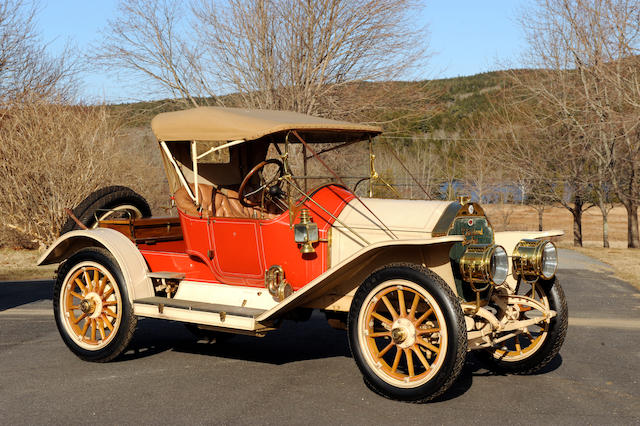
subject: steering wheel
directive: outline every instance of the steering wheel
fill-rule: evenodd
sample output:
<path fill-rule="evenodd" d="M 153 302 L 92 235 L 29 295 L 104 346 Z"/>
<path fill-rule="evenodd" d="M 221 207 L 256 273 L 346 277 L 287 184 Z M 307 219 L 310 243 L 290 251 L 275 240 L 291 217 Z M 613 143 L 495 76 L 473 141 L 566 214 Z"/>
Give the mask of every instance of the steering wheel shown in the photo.
<path fill-rule="evenodd" d="M 254 202 L 247 198 L 264 191 L 265 198 L 266 197 L 273 201 L 277 198 L 280 198 L 284 193 L 277 183 L 284 174 L 284 165 L 279 159 L 269 159 L 261 162 L 251 169 L 244 178 L 239 188 L 238 197 L 241 204 L 246 207 L 254 207 L 259 206 L 259 203 Z M 256 189 L 246 192 L 248 188 L 247 187 L 252 177 L 262 171 L 263 168 L 269 164 L 276 164 L 278 167 L 278 173 L 268 181 L 265 181 L 261 173 L 259 174 L 260 178 L 260 186 Z"/>

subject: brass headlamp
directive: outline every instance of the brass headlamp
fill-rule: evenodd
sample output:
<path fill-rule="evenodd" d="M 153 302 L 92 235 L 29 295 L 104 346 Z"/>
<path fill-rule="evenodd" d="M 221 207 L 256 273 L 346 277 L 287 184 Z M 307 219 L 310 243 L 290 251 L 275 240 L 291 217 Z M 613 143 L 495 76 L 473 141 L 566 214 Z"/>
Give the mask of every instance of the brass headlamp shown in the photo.
<path fill-rule="evenodd" d="M 473 244 L 468 246 L 460 260 L 460 272 L 464 280 L 470 283 L 474 291 L 484 291 L 490 284 L 499 285 L 505 282 L 508 272 L 508 257 L 503 247 L 498 245 L 482 244 Z M 487 284 L 483 287 L 479 287 L 475 284 Z"/>
<path fill-rule="evenodd" d="M 300 250 L 303 254 L 314 253 L 315 250 L 312 244 L 319 241 L 318 225 L 313 222 L 308 209 L 301 209 L 300 214 L 300 222 L 294 225 L 294 239 L 296 243 L 301 244 Z"/>
<path fill-rule="evenodd" d="M 540 277 L 547 280 L 552 279 L 555 275 L 558 263 L 557 250 L 555 246 L 550 240 L 522 239 L 515 247 L 512 258 L 514 275 L 528 281 L 535 281 Z"/>

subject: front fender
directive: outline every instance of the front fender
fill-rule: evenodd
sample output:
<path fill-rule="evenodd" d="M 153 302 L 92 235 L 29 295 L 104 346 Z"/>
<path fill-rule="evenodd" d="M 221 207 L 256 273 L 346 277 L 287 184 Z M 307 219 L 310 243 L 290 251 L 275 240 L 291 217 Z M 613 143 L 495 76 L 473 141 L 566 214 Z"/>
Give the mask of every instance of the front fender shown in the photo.
<path fill-rule="evenodd" d="M 37 266 L 63 262 L 79 250 L 88 247 L 101 247 L 107 249 L 115 259 L 123 274 L 131 301 L 141 298 L 155 296 L 151 279 L 147 277 L 148 267 L 144 258 L 134 243 L 121 233 L 111 229 L 103 228 L 72 231 L 64 234 L 55 241 L 38 260 Z"/>
<path fill-rule="evenodd" d="M 392 263 L 415 263 L 424 265 L 444 279 L 455 292 L 455 288 L 449 260 L 449 250 L 453 244 L 463 240 L 463 236 L 454 235 L 449 236 L 425 239 L 391 240 L 378 242 L 363 248 L 331 268 L 272 308 L 255 318 L 257 322 L 268 321 L 298 306 L 307 306 L 332 310 L 347 311 L 351 301 L 351 295 L 363 280 L 375 270 Z"/>

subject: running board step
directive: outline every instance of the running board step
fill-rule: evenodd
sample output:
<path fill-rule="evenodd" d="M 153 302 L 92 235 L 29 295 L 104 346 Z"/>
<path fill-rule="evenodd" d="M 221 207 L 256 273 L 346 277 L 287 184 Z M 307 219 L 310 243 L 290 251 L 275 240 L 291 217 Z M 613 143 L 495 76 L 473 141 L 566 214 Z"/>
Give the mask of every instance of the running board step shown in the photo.
<path fill-rule="evenodd" d="M 149 272 L 145 275 L 149 278 L 164 279 L 184 280 L 183 279 L 187 276 L 183 273 L 171 272 L 163 271 L 159 271 L 157 272 Z"/>
<path fill-rule="evenodd" d="M 162 314 L 165 308 L 174 308 L 183 309 L 189 311 L 194 311 L 219 314 L 222 320 L 227 315 L 254 319 L 266 310 L 229 305 L 216 304 L 201 302 L 178 299 L 174 299 L 162 297 L 148 297 L 134 300 L 134 304 L 139 304 L 157 306 L 158 313 Z"/>

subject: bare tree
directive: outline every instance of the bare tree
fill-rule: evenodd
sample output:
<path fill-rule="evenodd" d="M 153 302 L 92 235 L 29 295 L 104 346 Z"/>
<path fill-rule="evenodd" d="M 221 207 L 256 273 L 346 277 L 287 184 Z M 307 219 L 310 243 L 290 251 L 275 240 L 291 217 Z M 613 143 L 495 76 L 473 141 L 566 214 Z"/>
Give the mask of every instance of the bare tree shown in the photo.
<path fill-rule="evenodd" d="M 454 200 L 457 194 L 457 190 L 456 185 L 461 176 L 460 166 L 459 141 L 454 139 L 453 139 L 451 140 L 444 140 L 440 147 L 440 157 L 443 165 L 442 168 L 442 175 L 443 181 L 446 186 L 445 200 Z"/>
<path fill-rule="evenodd" d="M 575 129 L 573 113 L 574 109 L 572 92 L 568 88 L 571 82 L 571 75 L 549 69 L 523 72 L 515 71 L 506 73 L 514 85 L 505 92 L 503 98 L 496 99 L 494 106 L 494 122 L 504 133 L 504 144 L 495 152 L 509 175 L 530 185 L 529 192 L 535 195 L 534 205 L 538 205 L 539 220 L 544 209 L 541 204 L 558 202 L 572 214 L 573 222 L 574 245 L 582 246 L 582 213 L 592 205 L 588 203 L 592 176 L 592 155 L 588 141 Z"/>
<path fill-rule="evenodd" d="M 132 156 L 118 141 L 118 123 L 104 106 L 86 106 L 76 103 L 74 86 L 77 64 L 68 49 L 56 56 L 47 55 L 47 45 L 40 40 L 34 24 L 37 10 L 33 3 L 20 0 L 7 0 L 0 3 L 0 176 L 0 241 L 1 246 L 9 241 L 16 246 L 31 247 L 44 246 L 57 237 L 60 225 L 65 218 L 63 208 L 75 206 L 91 191 L 120 179 L 127 179 L 130 185 L 140 187 L 140 177 L 134 175 L 133 170 L 150 169 L 135 161 L 140 157 Z"/>
<path fill-rule="evenodd" d="M 0 136 L 0 174 L 4 177 L 0 181 L 0 190 L 4 195 L 0 199 L 0 235 L 10 231 L 37 245 L 44 246 L 57 237 L 61 223 L 65 219 L 64 208 L 75 206 L 89 193 L 120 178 L 129 178 L 135 183 L 130 160 L 116 145 L 116 128 L 103 107 L 68 106 L 50 103 L 47 99 L 32 97 L 10 105 L 6 105 L 1 117 Z"/>
<path fill-rule="evenodd" d="M 388 79 L 396 77 L 423 57 L 426 48 L 424 31 L 416 28 L 411 15 L 417 6 L 412 0 L 322 0 L 314 1 L 292 0 L 275 1 L 267 0 L 231 0 L 223 7 L 212 1 L 204 1 L 194 6 L 195 15 L 202 25 L 201 44 L 208 49 L 210 61 L 217 64 L 218 74 L 226 89 L 243 94 L 243 104 L 263 108 L 284 109 L 307 113 L 330 112 L 329 108 L 341 108 L 339 104 L 323 105 L 323 100 L 339 86 L 355 81 Z"/>
<path fill-rule="evenodd" d="M 248 107 L 294 110 L 300 112 L 337 116 L 353 108 L 339 102 L 343 92 L 336 89 L 357 82 L 390 79 L 405 75 L 415 66 L 424 62 L 427 38 L 423 27 L 414 22 L 418 2 L 411 0 L 322 0 L 316 1 L 294 0 L 232 0 L 222 3 L 205 0 L 192 0 L 192 8 L 185 10 L 177 0 L 132 0 L 120 2 L 120 16 L 110 23 L 98 59 L 110 66 L 116 65 L 146 77 L 171 94 L 184 100 L 185 105 L 203 105 L 211 101 L 221 103 L 216 93 L 236 93 L 228 102 Z"/>
<path fill-rule="evenodd" d="M 77 63 L 72 57 L 68 49 L 61 54 L 54 58 L 47 54 L 46 46 L 39 38 L 34 25 L 34 21 L 37 10 L 36 5 L 22 0 L 6 0 L 0 3 L 0 102 L 5 103 L 20 97 L 36 95 L 42 97 L 61 99 L 70 99 L 74 94 L 74 74 L 77 69 Z"/>
<path fill-rule="evenodd" d="M 414 192 L 416 194 L 415 198 L 434 198 L 437 193 L 437 178 L 441 173 L 439 166 L 438 150 L 430 140 L 420 140 L 420 138 L 414 137 L 412 146 L 407 148 L 407 154 L 405 157 L 405 163 L 419 181 L 421 187 L 411 186 L 412 190 L 409 198 L 414 198 Z"/>
<path fill-rule="evenodd" d="M 544 69 L 538 73 L 544 76 L 537 84 L 527 86 L 534 94 L 556 109 L 557 122 L 562 121 L 569 134 L 586 142 L 591 163 L 584 163 L 583 171 L 593 167 L 591 186 L 600 189 L 593 192 L 601 198 L 612 187 L 627 210 L 628 218 L 628 247 L 639 247 L 637 210 L 640 196 L 638 177 L 640 170 L 640 145 L 638 135 L 640 124 L 640 94 L 637 88 L 640 75 L 638 48 L 640 40 L 640 5 L 635 0 L 538 0 L 536 9 L 527 12 L 522 21 L 527 33 L 530 47 L 529 65 Z M 600 199 L 595 202 L 600 206 L 604 219 L 603 228 L 607 228 L 607 200 Z"/>
<path fill-rule="evenodd" d="M 468 140 L 461 145 L 462 171 L 465 188 L 470 195 L 474 193 L 480 203 L 485 203 L 492 199 L 500 186 L 505 186 L 508 176 L 502 176 L 503 165 L 498 162 L 496 153 L 501 147 L 497 139 L 501 135 L 489 116 L 467 120 L 465 135 Z"/>
<path fill-rule="evenodd" d="M 140 0 L 126 1 L 119 2 L 117 18 L 109 21 L 101 47 L 93 58 L 112 70 L 114 66 L 132 73 L 135 77 L 150 82 L 153 90 L 159 88 L 171 96 L 181 100 L 185 106 L 197 106 L 204 102 L 204 97 L 214 96 L 205 81 L 212 78 L 205 71 L 211 68 L 199 63 L 198 46 L 192 42 L 196 37 L 195 32 L 186 21 L 185 15 L 186 11 L 182 1 L 174 0 Z"/>

